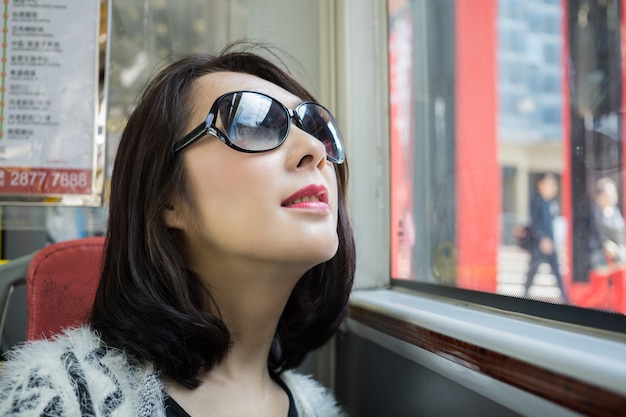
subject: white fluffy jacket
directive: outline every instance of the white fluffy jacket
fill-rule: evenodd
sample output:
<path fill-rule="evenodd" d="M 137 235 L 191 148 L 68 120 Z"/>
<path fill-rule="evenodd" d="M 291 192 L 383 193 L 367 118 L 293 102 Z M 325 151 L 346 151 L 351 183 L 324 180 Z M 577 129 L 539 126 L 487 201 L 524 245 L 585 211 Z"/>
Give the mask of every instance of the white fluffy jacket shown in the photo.
<path fill-rule="evenodd" d="M 94 416 L 127 417 L 164 417 L 163 388 L 157 373 L 152 366 L 133 363 L 119 350 L 104 347 L 99 337 L 87 327 L 68 331 L 54 340 L 32 342 L 14 351 L 9 361 L 0 366 L 0 416 L 10 417 L 53 416 L 73 417 Z M 281 377 L 292 393 L 299 417 L 328 417 L 343 416 L 331 393 L 311 378 L 290 371 L 282 373 Z"/>

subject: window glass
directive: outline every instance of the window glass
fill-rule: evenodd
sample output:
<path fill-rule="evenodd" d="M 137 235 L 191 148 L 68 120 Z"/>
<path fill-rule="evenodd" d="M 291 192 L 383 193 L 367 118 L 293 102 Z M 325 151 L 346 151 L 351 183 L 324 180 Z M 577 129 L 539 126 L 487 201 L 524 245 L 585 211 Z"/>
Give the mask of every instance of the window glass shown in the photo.
<path fill-rule="evenodd" d="M 389 26 L 392 279 L 425 282 L 626 314 L 626 254 L 623 208 L 624 189 L 622 104 L 626 73 L 621 66 L 626 49 L 620 35 L 626 19 L 617 0 L 591 2 L 584 0 L 485 0 L 476 8 L 471 0 L 389 0 Z"/>
<path fill-rule="evenodd" d="M 258 40 L 278 47 L 286 52 L 282 58 L 298 78 L 306 81 L 310 89 L 318 94 L 319 99 L 329 104 L 328 88 L 322 83 L 322 70 L 327 78 L 330 72 L 329 65 L 319 64 L 327 61 L 326 50 L 320 47 L 320 39 L 327 34 L 320 28 L 326 23 L 321 16 L 324 9 L 319 2 L 295 2 L 287 0 L 269 0 L 261 2 L 250 0 L 200 0 L 178 1 L 156 0 L 132 0 L 114 1 L 102 0 L 102 20 L 110 19 L 110 27 L 107 33 L 101 33 L 101 39 L 107 39 L 110 46 L 107 106 L 106 141 L 106 178 L 109 179 L 121 133 L 141 91 L 147 81 L 161 68 L 187 53 L 215 53 L 232 41 L 243 39 Z M 104 207 L 36 207 L 0 206 L 2 242 L 0 259 L 12 259 L 28 254 L 52 242 L 105 233 L 107 205 L 106 194 Z M 292 36 L 295 32 L 301 36 Z"/>

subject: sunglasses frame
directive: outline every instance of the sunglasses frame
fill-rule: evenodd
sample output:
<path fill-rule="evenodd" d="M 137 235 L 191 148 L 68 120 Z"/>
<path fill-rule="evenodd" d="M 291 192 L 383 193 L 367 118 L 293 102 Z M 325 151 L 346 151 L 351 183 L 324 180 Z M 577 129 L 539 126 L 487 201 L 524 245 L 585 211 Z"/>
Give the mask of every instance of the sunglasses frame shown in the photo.
<path fill-rule="evenodd" d="M 295 121 L 296 125 L 304 131 L 309 134 L 303 127 L 302 121 L 297 112 L 301 106 L 312 105 L 322 108 L 328 115 L 333 125 L 337 127 L 336 132 L 331 129 L 330 134 L 333 140 L 333 147 L 338 152 L 338 157 L 333 157 L 326 152 L 326 158 L 333 163 L 340 164 L 344 162 L 345 156 L 342 137 L 338 129 L 337 122 L 331 112 L 325 107 L 318 103 L 308 101 L 300 103 L 294 110 L 290 109 L 279 101 L 268 95 L 260 92 L 244 90 L 234 91 L 223 94 L 214 101 L 208 114 L 204 121 L 181 139 L 173 144 L 173 153 L 175 154 L 196 141 L 206 135 L 214 136 L 228 146 L 238 151 L 248 153 L 258 153 L 267 152 L 277 148 L 284 143 L 289 134 L 292 122 Z M 248 93 L 262 96 L 268 98 L 282 107 L 288 118 L 287 129 L 283 138 L 279 141 L 277 145 L 267 149 L 257 150 L 252 150 L 243 148 L 237 145 L 222 131 L 215 125 L 220 105 L 223 99 L 230 95 Z"/>

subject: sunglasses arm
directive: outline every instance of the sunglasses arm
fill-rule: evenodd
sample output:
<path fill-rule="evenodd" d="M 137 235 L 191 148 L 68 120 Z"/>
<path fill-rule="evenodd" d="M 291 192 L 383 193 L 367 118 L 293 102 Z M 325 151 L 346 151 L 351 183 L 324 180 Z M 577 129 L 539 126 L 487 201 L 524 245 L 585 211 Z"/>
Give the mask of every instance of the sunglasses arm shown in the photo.
<path fill-rule="evenodd" d="M 194 142 L 200 138 L 207 134 L 208 131 L 206 122 L 203 122 L 194 129 L 188 134 L 180 140 L 174 144 L 173 151 L 175 153 L 181 150 Z"/>

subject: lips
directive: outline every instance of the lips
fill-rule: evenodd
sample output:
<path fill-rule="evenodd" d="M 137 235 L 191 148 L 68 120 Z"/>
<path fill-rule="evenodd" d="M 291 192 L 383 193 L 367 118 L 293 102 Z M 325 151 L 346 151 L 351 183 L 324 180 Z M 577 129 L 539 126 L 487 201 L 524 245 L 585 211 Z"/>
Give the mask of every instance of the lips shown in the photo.
<path fill-rule="evenodd" d="M 325 186 L 312 184 L 297 191 L 284 200 L 280 205 L 284 207 L 312 207 L 318 205 L 328 206 L 328 192 Z"/>

